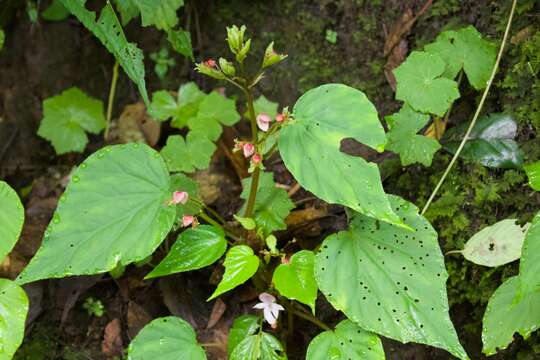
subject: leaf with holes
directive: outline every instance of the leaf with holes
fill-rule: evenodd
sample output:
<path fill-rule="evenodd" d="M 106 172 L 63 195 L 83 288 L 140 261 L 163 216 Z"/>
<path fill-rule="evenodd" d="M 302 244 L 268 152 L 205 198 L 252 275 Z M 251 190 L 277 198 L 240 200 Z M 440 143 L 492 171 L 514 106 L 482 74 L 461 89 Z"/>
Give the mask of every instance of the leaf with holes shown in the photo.
<path fill-rule="evenodd" d="M 403 342 L 416 342 L 443 348 L 459 358 L 467 360 L 467 355 L 460 344 L 448 313 L 449 309 L 445 284 L 448 276 L 444 264 L 444 260 L 437 239 L 437 234 L 426 219 L 418 214 L 418 209 L 412 204 L 396 196 L 390 196 L 391 202 L 396 212 L 405 222 L 413 227 L 416 231 L 409 231 L 390 224 L 383 223 L 359 214 L 352 220 L 349 230 L 332 235 L 325 239 L 315 261 L 315 276 L 321 291 L 336 309 L 344 312 L 347 317 L 364 329 Z"/>
<path fill-rule="evenodd" d="M 226 292 L 231 290 L 247 281 L 249 279 L 257 272 L 259 265 L 259 258 L 254 254 L 252 248 L 246 245 L 237 245 L 229 249 L 224 262 L 225 272 L 217 288 L 208 300 L 209 301 Z"/>
<path fill-rule="evenodd" d="M 382 151 L 386 143 L 386 137 L 374 106 L 361 91 L 341 84 L 327 84 L 308 91 L 297 102 L 294 107 L 294 119 L 280 131 L 279 150 L 286 166 L 301 186 L 328 203 L 336 203 L 389 223 L 402 224 L 401 219 L 393 212 L 382 186 L 378 166 L 361 158 L 340 152 L 340 142 L 346 138 L 352 138 L 378 151 Z"/>
<path fill-rule="evenodd" d="M 334 331 L 330 330 L 321 333 L 311 340 L 307 350 L 306 360 L 325 360 L 329 359 L 338 360 L 361 359 L 366 360 L 384 360 L 385 356 L 381 341 L 377 335 L 364 330 L 349 320 L 344 320 L 337 325 Z"/>
<path fill-rule="evenodd" d="M 537 161 L 537 162 L 525 165 L 524 164 L 524 169 L 527 175 L 530 187 L 534 190 L 536 191 L 540 191 L 540 161 Z"/>
<path fill-rule="evenodd" d="M 396 99 L 404 101 L 417 111 L 443 116 L 450 106 L 460 95 L 456 82 L 443 76 L 446 66 L 444 61 L 438 55 L 425 52 L 413 51 L 401 65 L 393 71 L 397 81 Z"/>
<path fill-rule="evenodd" d="M 139 9 L 141 14 L 142 26 L 154 26 L 158 29 L 163 30 L 169 30 L 175 27 L 178 23 L 177 11 L 184 5 L 184 0 L 133 0 Z"/>
<path fill-rule="evenodd" d="M 60 0 L 63 5 L 89 30 L 98 38 L 111 54 L 113 54 L 118 62 L 131 80 L 136 84 L 145 104 L 148 106 L 149 102 L 145 84 L 145 72 L 143 60 L 143 52 L 134 44 L 127 41 L 121 25 L 111 5 L 108 1 L 101 11 L 99 19 L 96 22 L 96 13 L 85 8 L 86 0 Z"/>
<path fill-rule="evenodd" d="M 128 348 L 128 360 L 146 360 L 150 359 L 171 360 L 183 359 L 190 360 L 205 360 L 207 357 L 202 347 L 197 343 L 196 334 L 192 327 L 184 320 L 178 317 L 172 316 L 158 318 L 146 325 L 131 342 Z"/>
<path fill-rule="evenodd" d="M 49 98 L 43 101 L 43 116 L 38 131 L 38 135 L 50 141 L 58 155 L 73 151 L 78 152 L 82 152 L 88 142 L 88 138 L 86 132 L 97 134 L 105 127 L 105 120 L 102 102 L 87 95 L 78 88 L 74 87 L 63 92 L 59 95 Z"/>
<path fill-rule="evenodd" d="M 409 106 L 405 104 L 398 113 L 390 115 L 385 118 L 389 126 L 390 131 L 387 133 L 388 141 L 387 149 L 400 155 L 401 165 L 406 166 L 418 162 L 426 166 L 430 166 L 434 155 L 441 147 L 438 141 L 429 137 L 417 134 L 427 123 L 430 119 L 429 115 L 416 112 Z"/>
<path fill-rule="evenodd" d="M 26 294 L 23 289 L 12 281 L 7 279 L 0 279 L 0 359 L 7 360 L 11 359 L 15 352 L 22 342 L 24 336 L 25 326 L 25 322 L 29 307 L 29 302 Z"/>
<path fill-rule="evenodd" d="M 311 307 L 313 313 L 315 313 L 315 303 L 317 296 L 317 284 L 314 277 L 314 261 L 315 257 L 312 251 L 302 250 L 292 255 L 288 264 L 280 264 L 274 271 L 272 282 L 281 295 L 289 299 L 296 300 Z"/>
<path fill-rule="evenodd" d="M 463 250 L 459 251 L 468 260 L 476 264 L 491 267 L 497 267 L 514 261 L 520 258 L 522 245 L 524 240 L 527 227 L 522 227 L 516 224 L 516 219 L 505 219 L 483 229 L 471 237 L 465 245 Z"/>
<path fill-rule="evenodd" d="M 217 146 L 203 134 L 195 131 L 190 131 L 187 135 L 185 139 L 180 135 L 172 135 L 168 137 L 166 145 L 161 151 L 161 154 L 165 160 L 170 171 L 173 172 L 193 172 L 197 169 L 200 170 L 208 168 L 212 156 Z"/>
<path fill-rule="evenodd" d="M 144 259 L 153 253 L 171 229 L 175 218 L 175 207 L 166 205 L 171 196 L 169 175 L 165 163 L 156 151 L 146 145 L 134 143 L 135 144 L 108 146 L 98 151 L 87 158 L 72 175 L 70 183 L 61 197 L 53 218 L 46 230 L 42 244 L 34 257 L 18 278 L 18 283 L 26 283 L 42 279 L 102 273 Z"/>
<path fill-rule="evenodd" d="M 217 227 L 210 225 L 200 225 L 195 228 L 186 230 L 182 232 L 167 255 L 145 278 L 146 279 L 182 272 L 199 269 L 210 265 L 219 259 L 226 252 L 227 244 L 223 230 Z"/>
<path fill-rule="evenodd" d="M 0 264 L 6 255 L 11 251 L 18 239 L 21 232 L 24 221 L 24 208 L 16 192 L 5 182 L 0 180 Z"/>
<path fill-rule="evenodd" d="M 230 357 L 230 360 L 286 360 L 287 356 L 284 351 L 283 347 L 279 341 L 272 335 L 265 332 L 261 332 L 244 338 L 235 348 Z"/>
<path fill-rule="evenodd" d="M 175 30 L 170 30 L 167 35 L 167 39 L 175 51 L 192 60 L 195 61 L 194 58 L 190 33 L 181 29 Z"/>
<path fill-rule="evenodd" d="M 227 348 L 229 356 L 231 356 L 234 350 L 239 343 L 247 337 L 254 334 L 260 327 L 260 323 L 261 319 L 257 316 L 251 315 L 242 315 L 234 320 L 233 324 L 229 332 L 228 339 Z"/>

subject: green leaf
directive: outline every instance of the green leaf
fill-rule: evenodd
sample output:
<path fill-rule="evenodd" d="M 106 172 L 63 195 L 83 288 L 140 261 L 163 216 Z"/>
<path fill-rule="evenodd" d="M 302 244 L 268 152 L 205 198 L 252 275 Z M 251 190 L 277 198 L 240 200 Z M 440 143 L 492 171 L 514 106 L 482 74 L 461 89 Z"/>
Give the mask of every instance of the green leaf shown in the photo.
<path fill-rule="evenodd" d="M 313 338 L 308 347 L 307 351 L 306 360 L 348 360 L 352 359 L 373 360 L 384 360 L 385 356 L 381 341 L 377 335 L 364 330 L 349 320 L 344 320 L 337 325 L 334 331 L 329 330 L 322 333 Z"/>
<path fill-rule="evenodd" d="M 242 284 L 249 279 L 256 273 L 259 266 L 259 259 L 248 245 L 238 245 L 230 248 L 226 255 L 225 261 L 224 262 L 225 272 L 222 279 L 214 292 L 208 300 L 209 301 L 226 292 Z"/>
<path fill-rule="evenodd" d="M 430 118 L 429 115 L 416 112 L 406 104 L 398 112 L 385 118 L 389 126 L 390 131 L 387 134 L 388 142 L 387 149 L 400 155 L 401 165 L 406 166 L 418 162 L 426 166 L 430 166 L 432 162 L 433 156 L 441 147 L 437 140 L 421 135 L 416 134 L 427 124 Z"/>
<path fill-rule="evenodd" d="M 254 220 L 251 218 L 247 217 L 243 217 L 236 215 L 234 215 L 235 220 L 237 220 L 244 229 L 248 230 L 252 230 L 256 228 L 256 224 Z"/>
<path fill-rule="evenodd" d="M 165 160 L 170 171 L 173 172 L 193 172 L 197 169 L 203 169 L 208 168 L 212 156 L 217 147 L 214 143 L 207 138 L 204 134 L 194 131 L 190 131 L 187 135 L 185 139 L 180 135 L 172 135 L 168 137 L 166 145 L 161 151 L 161 154 Z"/>
<path fill-rule="evenodd" d="M 401 220 L 392 210 L 382 186 L 378 168 L 375 164 L 366 162 L 363 158 L 349 155 L 340 151 L 341 139 L 352 138 L 378 151 L 383 151 L 386 141 L 384 130 L 378 119 L 378 115 L 374 106 L 361 91 L 341 84 L 327 84 L 308 91 L 297 102 L 294 107 L 294 120 L 280 131 L 279 150 L 286 166 L 301 186 L 328 203 L 337 203 L 386 222 L 401 224 Z"/>
<path fill-rule="evenodd" d="M 281 264 L 275 269 L 272 280 L 273 283 L 281 295 L 287 298 L 301 302 L 311 307 L 313 313 L 315 313 L 315 303 L 317 296 L 317 284 L 314 275 L 314 263 L 315 257 L 312 251 L 302 250 L 291 256 L 289 264 Z"/>
<path fill-rule="evenodd" d="M 214 142 L 218 140 L 221 135 L 223 130 L 222 127 L 216 119 L 211 117 L 205 117 L 198 114 L 196 117 L 192 117 L 188 119 L 187 124 L 191 131 L 195 131 L 203 134 L 210 140 Z"/>
<path fill-rule="evenodd" d="M 266 113 L 273 118 L 277 115 L 278 111 L 278 103 L 273 102 L 268 99 L 263 95 L 261 95 L 253 102 L 255 114 L 256 116 L 262 113 Z M 244 117 L 249 118 L 249 113 L 247 110 L 244 114 Z"/>
<path fill-rule="evenodd" d="M 460 95 L 456 82 L 443 76 L 446 65 L 439 55 L 424 52 L 413 51 L 401 65 L 393 71 L 397 81 L 396 99 L 401 100 L 407 103 L 415 110 L 420 112 L 431 113 L 439 116 L 443 116 L 450 106 Z"/>
<path fill-rule="evenodd" d="M 448 277 L 436 233 L 427 220 L 418 214 L 418 209 L 412 204 L 398 197 L 390 196 L 391 202 L 398 215 L 414 228 L 414 233 L 391 224 L 382 223 L 359 214 L 352 220 L 349 230 L 332 235 L 325 239 L 315 261 L 315 276 L 320 289 L 330 303 L 362 328 L 402 342 L 412 341 L 442 348 L 459 358 L 468 359 L 466 354 L 460 343 L 448 314 L 449 309 L 445 284 Z"/>
<path fill-rule="evenodd" d="M 519 272 L 521 283 L 521 293 L 534 292 L 540 290 L 540 277 L 537 275 L 540 274 L 540 212 L 538 212 L 532 221 L 526 233 L 522 249 Z"/>
<path fill-rule="evenodd" d="M 434 42 L 429 44 L 424 47 L 425 51 L 431 54 L 440 56 L 446 64 L 446 66 L 443 76 L 451 80 L 455 79 L 459 72 L 463 66 L 463 62 L 453 43 L 453 39 L 455 35 L 455 31 L 444 31 L 439 34 Z"/>
<path fill-rule="evenodd" d="M 510 115 L 497 113 L 493 113 L 480 118 L 473 128 L 468 139 L 463 148 L 460 157 L 467 160 L 479 162 L 485 166 L 497 168 L 514 168 L 521 169 L 523 162 L 523 153 L 519 148 L 518 144 L 513 140 L 517 134 L 517 124 Z M 444 148 L 451 153 L 455 153 L 467 130 L 469 123 L 465 123 L 448 130 L 445 134 L 444 141 Z"/>
<path fill-rule="evenodd" d="M 189 31 L 185 31 L 181 29 L 176 30 L 172 30 L 167 33 L 167 39 L 175 51 L 192 60 L 195 61 L 193 53 L 191 38 Z"/>
<path fill-rule="evenodd" d="M 148 109 L 148 113 L 155 119 L 162 122 L 176 117 L 176 116 L 179 111 L 179 106 L 175 99 L 169 91 L 164 90 L 160 90 L 152 93 L 152 100 Z"/>
<path fill-rule="evenodd" d="M 140 12 L 138 7 L 134 0 L 113 0 L 116 5 L 117 9 L 120 14 L 122 25 L 125 26 L 134 18 L 138 16 Z"/>
<path fill-rule="evenodd" d="M 516 219 L 505 219 L 483 229 L 471 237 L 467 242 L 461 252 L 466 259 L 476 264 L 491 267 L 497 267 L 514 261 L 520 258 L 522 246 L 525 237 L 526 227 L 522 227 L 516 224 Z"/>
<path fill-rule="evenodd" d="M 233 99 L 229 99 L 221 95 L 218 92 L 214 91 L 209 94 L 201 101 L 199 109 L 198 117 L 203 118 L 211 118 L 226 126 L 232 126 L 240 120 L 240 116 L 236 109 L 235 101 Z"/>
<path fill-rule="evenodd" d="M 537 161 L 537 162 L 525 165 L 524 164 L 524 169 L 527 175 L 529 182 L 530 187 L 536 191 L 540 191 L 540 161 Z"/>
<path fill-rule="evenodd" d="M 192 179 L 181 173 L 178 173 L 171 175 L 171 183 L 170 192 L 172 193 L 176 191 L 186 191 L 189 195 L 188 202 L 185 204 L 176 204 L 176 218 L 181 220 L 184 215 L 196 215 L 201 211 L 202 207 L 202 200 L 200 199 L 199 190 L 197 182 Z"/>
<path fill-rule="evenodd" d="M 146 360 L 150 359 L 171 360 L 185 359 L 186 360 L 205 360 L 207 357 L 202 347 L 197 343 L 196 334 L 192 327 L 184 320 L 178 317 L 171 316 L 156 319 L 145 326 L 131 342 L 128 349 L 128 360 Z"/>
<path fill-rule="evenodd" d="M 164 30 L 168 30 L 174 28 L 178 23 L 177 11 L 184 5 L 184 0 L 133 0 L 137 5 L 141 14 L 142 26 L 150 26 L 154 25 L 157 29 Z"/>
<path fill-rule="evenodd" d="M 46 230 L 42 244 L 37 253 L 18 278 L 18 283 L 26 283 L 42 279 L 102 273 L 112 270 L 118 265 L 126 265 L 146 258 L 155 250 L 167 235 L 173 224 L 175 217 L 175 206 L 166 206 L 171 197 L 169 176 L 165 163 L 158 153 L 145 144 L 135 144 L 108 146 L 89 156 L 72 175 L 70 183 L 61 197 L 53 218 Z"/>
<path fill-rule="evenodd" d="M 265 332 L 260 332 L 260 333 L 246 337 L 236 346 L 230 357 L 230 360 L 286 360 L 287 357 L 281 344 L 275 337 Z"/>
<path fill-rule="evenodd" d="M 4 258 L 12 249 L 16 243 L 20 235 L 24 221 L 24 208 L 16 192 L 5 182 L 0 180 L 0 264 Z"/>
<path fill-rule="evenodd" d="M 227 347 L 229 356 L 231 355 L 238 344 L 244 339 L 249 336 L 254 334 L 260 327 L 260 319 L 258 316 L 250 315 L 242 315 L 234 320 L 233 324 L 229 332 L 228 339 Z"/>
<path fill-rule="evenodd" d="M 4 45 L 5 39 L 5 34 L 4 30 L 0 28 L 0 51 L 2 50 Z"/>
<path fill-rule="evenodd" d="M 193 229 L 188 229 L 181 233 L 172 248 L 167 255 L 145 278 L 146 279 L 169 275 L 175 273 L 189 271 L 199 269 L 212 264 L 220 258 L 226 252 L 227 244 L 223 230 L 214 226 L 208 225 L 200 225 Z"/>
<path fill-rule="evenodd" d="M 86 0 L 60 0 L 67 9 L 82 22 L 85 27 L 93 33 L 116 59 L 130 79 L 137 85 L 144 102 L 148 107 L 149 103 L 145 85 L 145 72 L 143 60 L 143 52 L 133 43 L 129 43 L 126 38 L 121 25 L 111 5 L 108 1 L 101 12 L 99 19 L 96 22 L 96 13 L 85 8 Z"/>
<path fill-rule="evenodd" d="M 99 133 L 105 126 L 105 118 L 103 112 L 103 103 L 99 100 L 90 97 L 75 86 L 63 92 L 59 95 L 44 100 L 43 105 L 43 116 L 38 131 L 38 135 L 50 141 L 55 149 L 57 154 L 62 154 L 73 151 L 78 152 L 82 152 L 88 142 L 88 138 L 85 132 L 89 132 L 95 134 Z"/>
<path fill-rule="evenodd" d="M 52 21 L 61 21 L 67 18 L 70 14 L 69 10 L 66 9 L 59 0 L 52 0 L 48 7 L 43 11 L 42 11 L 41 15 L 45 20 Z"/>
<path fill-rule="evenodd" d="M 158 121 L 165 121 L 171 119 L 171 126 L 181 129 L 187 125 L 189 119 L 196 117 L 198 112 L 200 103 L 205 96 L 204 92 L 201 91 L 195 83 L 190 82 L 181 86 L 178 91 L 178 95 L 176 100 L 168 91 L 161 90 L 153 93 L 152 102 L 149 108 L 149 114 Z M 219 134 L 221 134 L 221 127 L 219 127 Z"/>
<path fill-rule="evenodd" d="M 7 279 L 0 279 L 0 359 L 5 360 L 12 359 L 15 352 L 22 342 L 24 336 L 25 326 L 25 322 L 29 307 L 29 302 L 26 294 L 23 289 L 14 282 Z"/>

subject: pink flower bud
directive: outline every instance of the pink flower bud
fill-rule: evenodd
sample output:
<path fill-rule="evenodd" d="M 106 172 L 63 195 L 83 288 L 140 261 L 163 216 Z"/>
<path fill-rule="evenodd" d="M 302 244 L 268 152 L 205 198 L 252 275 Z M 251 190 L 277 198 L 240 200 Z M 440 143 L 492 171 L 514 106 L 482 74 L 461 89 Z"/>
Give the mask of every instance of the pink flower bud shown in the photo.
<path fill-rule="evenodd" d="M 183 191 L 175 191 L 173 194 L 172 199 L 169 201 L 168 205 L 173 205 L 181 204 L 183 205 L 187 203 L 189 196 L 189 195 L 187 192 Z"/>
<path fill-rule="evenodd" d="M 195 219 L 194 216 L 188 215 L 184 215 L 182 218 L 182 225 L 183 227 L 187 227 L 194 223 Z"/>
<path fill-rule="evenodd" d="M 243 152 L 245 157 L 248 158 L 254 154 L 255 152 L 255 148 L 254 144 L 250 143 L 245 143 L 243 146 Z"/>
<path fill-rule="evenodd" d="M 262 159 L 262 156 L 260 154 L 256 153 L 252 156 L 251 160 L 254 165 L 256 165 L 260 163 L 261 163 Z"/>
<path fill-rule="evenodd" d="M 204 60 L 203 64 L 208 67 L 213 68 L 217 67 L 216 66 L 216 61 L 212 59 L 209 59 L 205 61 Z"/>
<path fill-rule="evenodd" d="M 282 122 L 286 119 L 286 115 L 282 113 L 278 114 L 277 114 L 275 118 L 277 122 L 281 123 Z"/>
<path fill-rule="evenodd" d="M 265 132 L 269 129 L 269 125 L 272 119 L 271 118 L 268 114 L 264 113 L 262 113 L 258 115 L 256 119 L 259 129 Z"/>

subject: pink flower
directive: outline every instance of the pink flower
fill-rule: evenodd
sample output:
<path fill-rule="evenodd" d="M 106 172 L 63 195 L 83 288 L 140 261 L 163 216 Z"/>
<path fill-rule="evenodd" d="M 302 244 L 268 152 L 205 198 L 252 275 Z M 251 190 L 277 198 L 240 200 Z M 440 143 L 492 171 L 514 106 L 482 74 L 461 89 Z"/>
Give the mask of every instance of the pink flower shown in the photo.
<path fill-rule="evenodd" d="M 194 216 L 188 215 L 184 215 L 182 218 L 182 225 L 183 227 L 187 227 L 194 223 L 195 219 Z"/>
<path fill-rule="evenodd" d="M 262 309 L 265 320 L 273 327 L 271 328 L 277 328 L 277 320 L 280 312 L 285 310 L 281 305 L 276 303 L 275 297 L 270 294 L 266 293 L 262 293 L 258 296 L 261 302 L 256 304 L 254 307 L 256 309 Z"/>
<path fill-rule="evenodd" d="M 245 143 L 243 146 L 243 152 L 245 157 L 248 158 L 255 153 L 255 148 L 254 144 L 250 143 Z"/>
<path fill-rule="evenodd" d="M 286 119 L 286 115 L 282 113 L 278 114 L 277 114 L 275 118 L 277 122 L 281 123 L 282 122 Z"/>
<path fill-rule="evenodd" d="M 173 205 L 181 204 L 183 205 L 187 203 L 189 196 L 189 195 L 187 192 L 183 191 L 175 191 L 173 194 L 172 199 L 169 201 L 168 205 Z"/>
<path fill-rule="evenodd" d="M 268 114 L 264 113 L 262 113 L 258 115 L 256 119 L 259 129 L 265 132 L 269 129 L 269 125 L 272 119 L 271 118 Z"/>
<path fill-rule="evenodd" d="M 260 154 L 256 153 L 252 156 L 251 160 L 254 165 L 255 165 L 259 164 L 262 160 L 262 156 Z"/>
<path fill-rule="evenodd" d="M 212 68 L 216 67 L 216 61 L 212 59 L 209 59 L 205 61 L 204 60 L 203 64 L 208 67 Z"/>

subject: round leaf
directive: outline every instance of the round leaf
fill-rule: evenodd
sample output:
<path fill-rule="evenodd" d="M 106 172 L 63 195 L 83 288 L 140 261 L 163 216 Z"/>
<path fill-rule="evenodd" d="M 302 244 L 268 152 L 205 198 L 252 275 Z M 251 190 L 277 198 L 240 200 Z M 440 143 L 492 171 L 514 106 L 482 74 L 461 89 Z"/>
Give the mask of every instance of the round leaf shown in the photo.
<path fill-rule="evenodd" d="M 417 342 L 443 348 L 459 358 L 466 359 L 467 355 L 460 344 L 448 314 L 449 309 L 445 285 L 447 274 L 437 239 L 437 235 L 427 220 L 418 214 L 418 209 L 413 205 L 398 197 L 390 197 L 396 213 L 407 223 L 414 227 L 415 231 L 409 231 L 390 224 L 380 223 L 375 220 L 359 214 L 352 221 L 349 231 L 337 233 L 325 239 L 320 252 L 316 257 L 315 268 L 315 276 L 321 291 L 335 308 L 344 312 L 346 316 L 364 329 L 403 342 Z"/>
<path fill-rule="evenodd" d="M 181 233 L 170 251 L 164 259 L 145 278 L 147 279 L 182 272 L 198 269 L 210 265 L 219 259 L 226 251 L 227 244 L 223 230 L 217 227 L 209 225 L 200 225 L 193 229 L 188 229 Z"/>
<path fill-rule="evenodd" d="M 17 241 L 21 232 L 24 221 L 24 208 L 16 192 L 4 181 L 0 181 L 0 264 L 5 256 L 10 252 Z"/>
<path fill-rule="evenodd" d="M 381 341 L 377 335 L 367 332 L 349 320 L 344 320 L 337 325 L 334 331 L 326 331 L 316 336 L 310 343 L 307 350 L 306 360 L 347 360 L 351 359 L 374 360 L 384 360 L 385 356 Z"/>
<path fill-rule="evenodd" d="M 291 256 L 289 264 L 281 264 L 275 269 L 272 281 L 281 295 L 290 299 L 296 300 L 310 306 L 313 312 L 315 312 L 315 303 L 317 296 L 317 285 L 314 276 L 314 263 L 315 257 L 312 251 L 302 250 Z"/>
<path fill-rule="evenodd" d="M 341 84 L 327 84 L 308 91 L 297 102 L 294 107 L 294 120 L 280 131 L 279 150 L 286 166 L 302 187 L 327 202 L 341 204 L 362 213 L 387 222 L 401 224 L 401 221 L 392 210 L 382 186 L 378 168 L 375 164 L 366 162 L 363 158 L 345 154 L 340 151 L 341 139 L 352 138 L 378 151 L 383 151 L 386 141 L 385 134 L 374 106 L 361 91 Z"/>
<path fill-rule="evenodd" d="M 145 326 L 133 340 L 129 346 L 128 351 L 128 360 L 146 360 L 150 359 L 171 360 L 203 360 L 207 358 L 202 347 L 197 343 L 196 334 L 192 327 L 185 321 L 178 317 L 170 316 L 156 319 Z"/>
<path fill-rule="evenodd" d="M 4 279 L 0 279 L 0 359 L 5 360 L 11 359 L 13 355 L 23 340 L 25 327 L 25 321 L 29 306 L 28 299 L 23 289 L 10 280 Z"/>
<path fill-rule="evenodd" d="M 238 344 L 244 339 L 249 336 L 254 334 L 260 327 L 260 318 L 256 316 L 252 315 L 244 315 L 235 319 L 233 324 L 229 332 L 228 339 L 227 347 L 229 356 L 230 356 Z"/>
<path fill-rule="evenodd" d="M 287 355 L 283 352 L 283 348 L 280 342 L 273 336 L 264 332 L 260 332 L 259 334 L 253 335 L 247 337 L 236 346 L 230 357 L 230 360 L 287 360 Z"/>
<path fill-rule="evenodd" d="M 142 260 L 149 256 L 163 240 L 172 227 L 175 217 L 175 207 L 166 205 L 172 194 L 170 190 L 170 179 L 165 163 L 156 151 L 143 144 L 130 144 L 105 147 L 87 158 L 72 175 L 71 181 L 61 198 L 54 216 L 45 233 L 42 245 L 27 267 L 18 277 L 18 283 L 25 283 L 41 279 L 108 272 L 118 265 L 123 265 Z"/>
<path fill-rule="evenodd" d="M 238 245 L 229 249 L 224 262 L 225 272 L 217 288 L 208 300 L 209 301 L 226 292 L 233 289 L 251 278 L 257 271 L 259 264 L 259 258 L 254 253 L 251 247 L 244 245 Z"/>

